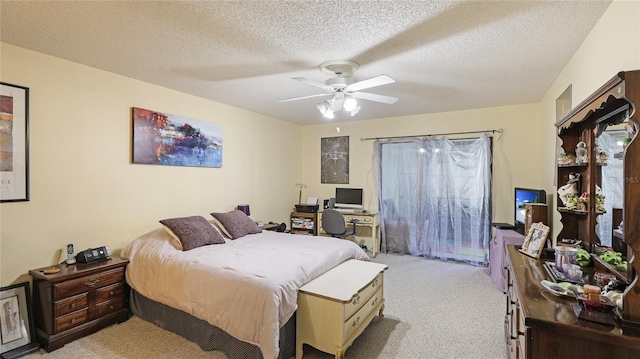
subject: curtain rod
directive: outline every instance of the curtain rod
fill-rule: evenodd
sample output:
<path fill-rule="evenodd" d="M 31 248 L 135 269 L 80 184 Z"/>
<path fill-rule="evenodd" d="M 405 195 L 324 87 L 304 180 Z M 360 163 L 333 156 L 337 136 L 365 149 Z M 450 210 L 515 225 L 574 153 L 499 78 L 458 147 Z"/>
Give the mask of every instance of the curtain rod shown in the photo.
<path fill-rule="evenodd" d="M 362 141 L 372 140 L 389 139 L 410 138 L 425 137 L 438 136 L 455 135 L 464 134 L 485 133 L 489 132 L 494 133 L 502 133 L 505 131 L 501 128 L 497 130 L 472 131 L 462 132 L 441 133 L 437 134 L 416 135 L 396 136 L 383 137 L 363 138 L 359 139 Z"/>

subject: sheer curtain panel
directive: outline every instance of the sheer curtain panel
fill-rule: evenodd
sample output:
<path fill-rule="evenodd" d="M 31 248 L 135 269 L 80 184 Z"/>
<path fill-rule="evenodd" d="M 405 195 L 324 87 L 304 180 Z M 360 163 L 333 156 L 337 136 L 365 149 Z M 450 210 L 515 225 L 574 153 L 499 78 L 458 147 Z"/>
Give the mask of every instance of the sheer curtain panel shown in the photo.
<path fill-rule="evenodd" d="M 462 261 L 477 265 L 486 265 L 488 261 L 488 244 L 490 239 L 491 157 L 490 137 L 486 136 L 470 140 L 456 140 L 429 138 L 393 140 L 378 140 L 374 142 L 373 160 L 381 214 L 382 252 L 402 253 L 431 258 Z"/>

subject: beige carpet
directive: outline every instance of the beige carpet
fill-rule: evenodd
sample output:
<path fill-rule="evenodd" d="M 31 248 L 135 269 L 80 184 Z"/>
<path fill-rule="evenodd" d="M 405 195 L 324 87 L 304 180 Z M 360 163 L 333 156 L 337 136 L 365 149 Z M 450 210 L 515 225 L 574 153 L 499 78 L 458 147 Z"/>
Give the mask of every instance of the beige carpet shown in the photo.
<path fill-rule="evenodd" d="M 428 260 L 418 257 L 380 254 L 373 261 L 388 264 L 389 268 L 385 274 L 385 318 L 381 321 L 374 319 L 367 329 L 344 354 L 346 358 L 360 359 L 461 358 L 507 358 L 503 330 L 505 299 L 482 268 L 457 263 Z M 134 316 L 126 322 L 106 328 L 94 334 L 68 344 L 62 348 L 50 353 L 42 351 L 23 357 L 29 359 L 110 358 L 171 358 L 194 358 L 227 359 L 221 352 L 204 352 L 198 346 L 177 335 L 159 328 Z M 329 359 L 334 357 L 305 345 L 304 359 Z"/>

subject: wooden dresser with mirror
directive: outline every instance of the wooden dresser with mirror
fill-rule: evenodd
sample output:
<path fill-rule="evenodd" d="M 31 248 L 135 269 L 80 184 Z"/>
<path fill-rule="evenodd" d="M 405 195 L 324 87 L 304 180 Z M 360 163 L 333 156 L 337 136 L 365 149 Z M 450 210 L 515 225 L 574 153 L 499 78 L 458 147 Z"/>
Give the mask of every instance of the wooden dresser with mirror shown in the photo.
<path fill-rule="evenodd" d="M 558 194 L 556 198 L 556 207 L 561 217 L 562 228 L 558 228 L 556 240 L 577 239 L 582 241 L 582 247 L 591 253 L 592 266 L 584 269 L 584 282 L 593 284 L 595 272 L 608 272 L 628 286 L 624 293 L 622 310 L 611 313 L 611 323 L 604 324 L 577 318 L 573 309 L 576 304 L 575 298 L 554 296 L 541 285 L 541 280 L 551 280 L 542 268 L 545 261 L 553 261 L 553 252 L 548 252 L 539 259 L 525 257 L 514 248 L 507 248 L 507 263 L 505 270 L 507 309 L 505 320 L 505 333 L 509 357 L 524 358 L 552 357 L 563 358 L 593 358 L 607 356 L 619 358 L 640 358 L 640 279 L 636 278 L 640 269 L 640 231 L 640 141 L 637 137 L 639 114 L 636 107 L 640 105 L 640 70 L 619 73 L 557 122 L 556 127 L 561 146 L 558 152 L 575 155 L 578 147 L 586 148 L 586 156 L 582 157 L 583 161 L 559 161 L 556 165 Z M 597 255 L 602 246 L 611 247 L 621 251 L 628 263 L 626 270 L 607 263 Z M 565 184 L 582 197 L 579 207 L 561 198 Z"/>

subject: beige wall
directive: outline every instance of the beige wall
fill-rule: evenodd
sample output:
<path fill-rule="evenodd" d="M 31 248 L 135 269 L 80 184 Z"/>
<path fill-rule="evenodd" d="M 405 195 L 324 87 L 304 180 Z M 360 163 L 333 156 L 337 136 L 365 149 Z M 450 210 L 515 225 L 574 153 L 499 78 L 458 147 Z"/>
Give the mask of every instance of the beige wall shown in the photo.
<path fill-rule="evenodd" d="M 287 221 L 291 206 L 297 199 L 295 183 L 300 181 L 302 171 L 300 149 L 301 127 L 243 110 L 9 45 L 0 42 L 1 81 L 30 87 L 30 202 L 0 203 L 0 265 L 1 285 L 27 280 L 27 270 L 49 265 L 58 261 L 58 252 L 66 243 L 74 243 L 77 250 L 106 245 L 119 250 L 136 237 L 157 226 L 160 219 L 177 216 L 200 215 L 210 217 L 209 212 L 231 210 L 239 203 L 250 203 L 253 220 Z M 223 167 L 219 169 L 131 164 L 131 107 L 140 107 L 219 124 L 223 130 Z"/>
<path fill-rule="evenodd" d="M 375 183 L 373 177 L 372 164 L 373 141 L 360 141 L 361 138 L 410 135 L 433 134 L 452 132 L 498 129 L 504 129 L 504 134 L 494 134 L 493 172 L 494 176 L 494 222 L 513 222 L 513 187 L 539 188 L 540 184 L 540 156 L 537 150 L 540 142 L 540 104 L 525 104 L 527 105 L 509 106 L 443 113 L 340 123 L 341 133 L 336 133 L 334 124 L 305 126 L 303 130 L 304 183 L 308 185 L 302 197 L 317 196 L 323 199 L 334 197 L 335 187 L 353 187 L 364 188 L 365 200 L 365 209 L 377 210 Z M 350 136 L 350 183 L 346 185 L 320 184 L 320 138 L 336 136 Z M 451 136 L 451 138 L 470 136 L 466 136 Z"/>
<path fill-rule="evenodd" d="M 254 220 L 287 221 L 292 204 L 297 201 L 296 181 L 308 184 L 302 196 L 332 197 L 336 185 L 320 184 L 320 137 L 350 136 L 350 187 L 365 188 L 365 204 L 368 209 L 377 208 L 371 168 L 372 141 L 360 142 L 361 137 L 423 134 L 504 128 L 504 134 L 494 136 L 494 221 L 512 221 L 513 186 L 541 188 L 555 194 L 554 174 L 555 154 L 555 100 L 569 84 L 573 85 L 574 106 L 619 71 L 640 68 L 640 2 L 615 0 L 540 103 L 405 117 L 341 123 L 341 134 L 336 134 L 334 125 L 298 126 L 225 105 L 0 43 L 0 80 L 30 87 L 30 148 L 31 202 L 0 204 L 0 285 L 27 280 L 27 270 L 56 263 L 59 249 L 66 243 L 74 243 L 77 249 L 106 245 L 119 250 L 137 236 L 158 225 L 159 218 L 200 214 L 207 217 L 209 212 L 230 210 L 240 202 L 250 203 Z M 219 169 L 137 165 L 130 164 L 131 107 L 147 108 L 222 125 L 224 137 L 223 167 Z M 556 213 L 554 225 L 559 225 Z"/>
<path fill-rule="evenodd" d="M 557 145 L 555 131 L 555 100 L 568 86 L 572 85 L 572 107 L 576 106 L 620 71 L 640 69 L 640 1 L 622 1 L 616 0 L 610 6 L 588 36 L 541 101 L 542 109 L 542 120 L 540 121 L 542 138 L 540 150 L 541 156 L 542 183 L 547 192 L 553 194 L 557 191 L 554 168 Z M 553 210 L 555 233 L 559 233 L 561 228 L 559 212 Z M 553 196 L 553 201 L 557 200 L 557 196 Z"/>

